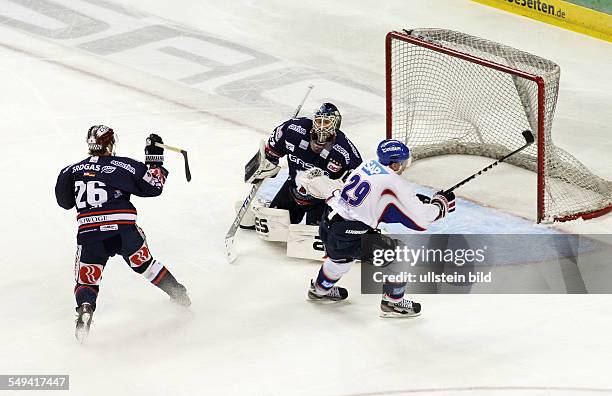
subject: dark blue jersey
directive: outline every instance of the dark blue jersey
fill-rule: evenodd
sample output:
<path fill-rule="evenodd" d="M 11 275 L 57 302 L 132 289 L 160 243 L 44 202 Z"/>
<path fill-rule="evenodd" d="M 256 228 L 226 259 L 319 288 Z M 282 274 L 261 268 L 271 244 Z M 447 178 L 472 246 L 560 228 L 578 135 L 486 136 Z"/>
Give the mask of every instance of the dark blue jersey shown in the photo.
<path fill-rule="evenodd" d="M 55 189 L 56 198 L 59 205 L 66 210 L 76 207 L 78 228 L 77 242 L 81 244 L 107 238 L 116 234 L 127 228 L 135 227 L 137 211 L 130 201 L 130 196 L 153 197 L 161 194 L 168 171 L 164 168 L 149 168 L 143 163 L 130 158 L 111 156 L 91 156 L 78 163 L 70 165 L 62 170 L 58 177 Z"/>
<path fill-rule="evenodd" d="M 296 189 L 295 178 L 298 171 L 304 171 L 313 167 L 321 168 L 330 179 L 339 179 L 360 165 L 362 160 L 358 150 L 342 131 L 337 131 L 337 135 L 333 144 L 319 153 L 315 153 L 310 146 L 310 132 L 312 128 L 312 120 L 306 116 L 289 120 L 278 126 L 269 138 L 266 150 L 266 155 L 269 160 L 277 163 L 279 158 L 286 155 L 289 168 L 289 179 L 293 181 L 292 186 L 292 191 L 297 199 L 307 201 L 313 201 L 312 197 L 300 194 Z"/>

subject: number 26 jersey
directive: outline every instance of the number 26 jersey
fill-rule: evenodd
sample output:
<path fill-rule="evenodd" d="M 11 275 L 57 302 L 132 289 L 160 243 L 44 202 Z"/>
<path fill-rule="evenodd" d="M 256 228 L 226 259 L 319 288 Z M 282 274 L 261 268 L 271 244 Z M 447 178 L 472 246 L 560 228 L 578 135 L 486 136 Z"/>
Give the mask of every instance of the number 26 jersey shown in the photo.
<path fill-rule="evenodd" d="M 107 238 L 122 231 L 123 229 L 135 227 L 137 214 L 136 208 L 130 201 L 130 196 L 151 197 L 161 195 L 168 172 L 164 167 L 153 167 L 149 168 L 143 163 L 130 158 L 113 156 L 92 156 L 65 168 L 59 174 L 55 188 L 55 193 L 58 205 L 67 210 L 76 206 L 78 227 L 77 242 L 81 244 Z"/>

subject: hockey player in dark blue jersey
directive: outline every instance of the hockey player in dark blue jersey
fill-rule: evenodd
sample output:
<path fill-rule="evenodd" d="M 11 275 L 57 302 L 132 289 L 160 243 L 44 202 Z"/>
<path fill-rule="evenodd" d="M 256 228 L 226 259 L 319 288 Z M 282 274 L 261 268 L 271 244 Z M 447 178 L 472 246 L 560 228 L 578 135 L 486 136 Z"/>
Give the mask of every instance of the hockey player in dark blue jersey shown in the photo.
<path fill-rule="evenodd" d="M 331 103 L 323 103 L 315 113 L 312 119 L 305 117 L 293 118 L 279 125 L 270 136 L 265 146 L 265 158 L 260 160 L 258 169 L 251 175 L 246 176 L 247 182 L 255 183 L 269 177 L 274 177 L 279 172 L 280 168 L 278 164 L 281 157 L 286 156 L 289 168 L 289 176 L 270 204 L 271 208 L 285 209 L 289 211 L 291 224 L 300 223 L 306 214 L 306 224 L 317 225 L 322 217 L 324 200 L 306 194 L 296 181 L 298 172 L 302 172 L 314 167 L 319 168 L 332 180 L 340 179 L 346 176 L 362 162 L 360 154 L 355 146 L 340 129 L 342 118 L 340 113 L 335 105 Z"/>
<path fill-rule="evenodd" d="M 164 291 L 177 303 L 188 307 L 191 303 L 184 286 L 178 282 L 163 264 L 152 257 L 143 232 L 136 224 L 137 210 L 130 201 L 130 196 L 153 197 L 161 195 L 168 172 L 163 166 L 163 149 L 154 144 L 163 142 L 157 134 L 152 134 L 147 138 L 145 164 L 130 158 L 115 156 L 115 134 L 112 128 L 100 125 L 90 127 L 87 136 L 89 155 L 86 159 L 65 168 L 59 174 L 55 189 L 57 203 L 66 210 L 76 207 L 78 228 L 77 239 L 78 248 L 75 263 L 76 286 L 74 290 L 77 307 L 76 337 L 82 343 L 88 333 L 96 303 L 102 273 L 109 257 L 119 254 L 133 270 Z"/>

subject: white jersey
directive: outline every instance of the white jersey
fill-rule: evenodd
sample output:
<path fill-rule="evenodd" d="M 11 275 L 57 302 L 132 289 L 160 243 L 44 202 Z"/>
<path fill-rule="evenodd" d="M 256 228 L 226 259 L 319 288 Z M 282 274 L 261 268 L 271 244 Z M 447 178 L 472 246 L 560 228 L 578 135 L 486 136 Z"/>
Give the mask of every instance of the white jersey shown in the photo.
<path fill-rule="evenodd" d="M 355 220 L 360 221 L 373 228 L 377 228 L 380 223 L 400 223 L 413 230 L 424 231 L 439 215 L 439 208 L 435 205 L 423 203 L 416 197 L 416 193 L 408 181 L 398 175 L 390 168 L 373 159 L 364 162 L 351 173 L 340 190 L 336 190 L 331 197 L 327 200 L 327 204 L 346 220 Z"/>

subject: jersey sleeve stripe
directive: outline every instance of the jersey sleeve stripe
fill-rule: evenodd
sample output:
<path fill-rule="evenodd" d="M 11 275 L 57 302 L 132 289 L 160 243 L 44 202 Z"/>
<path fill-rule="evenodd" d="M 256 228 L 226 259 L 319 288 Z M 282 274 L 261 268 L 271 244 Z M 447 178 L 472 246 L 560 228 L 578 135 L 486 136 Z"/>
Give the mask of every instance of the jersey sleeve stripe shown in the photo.
<path fill-rule="evenodd" d="M 426 231 L 426 229 L 417 224 L 417 223 L 394 204 L 392 202 L 386 206 L 377 222 L 388 220 L 385 222 L 392 223 L 400 223 L 409 228 L 419 231 Z M 394 210 L 400 213 L 394 213 L 391 209 L 396 209 Z"/>
<path fill-rule="evenodd" d="M 85 229 L 102 226 L 105 225 L 113 225 L 118 224 L 116 225 L 125 224 L 129 224 L 133 225 L 137 222 L 133 221 L 110 221 L 112 222 L 107 222 L 95 223 L 79 226 L 79 230 Z"/>
<path fill-rule="evenodd" d="M 265 149 L 265 153 L 274 157 L 278 157 L 279 158 L 283 156 L 283 154 L 277 151 L 270 146 L 270 144 L 266 144 Z"/>
<path fill-rule="evenodd" d="M 111 210 L 92 212 L 82 213 L 77 215 L 77 219 L 84 217 L 96 215 L 110 214 L 115 213 L 122 213 L 137 214 L 137 210 L 125 209 L 122 209 L 118 210 Z"/>

